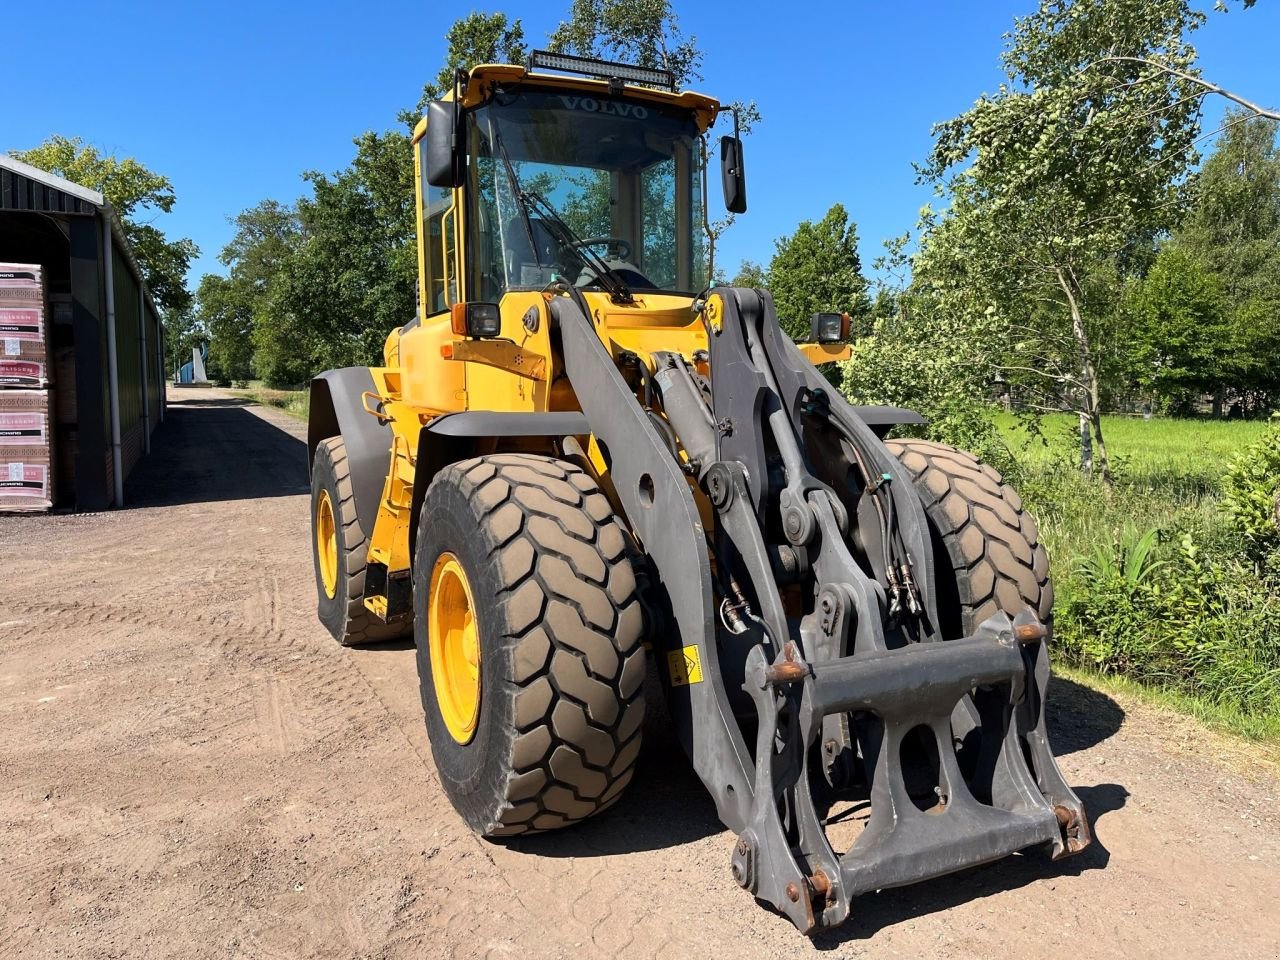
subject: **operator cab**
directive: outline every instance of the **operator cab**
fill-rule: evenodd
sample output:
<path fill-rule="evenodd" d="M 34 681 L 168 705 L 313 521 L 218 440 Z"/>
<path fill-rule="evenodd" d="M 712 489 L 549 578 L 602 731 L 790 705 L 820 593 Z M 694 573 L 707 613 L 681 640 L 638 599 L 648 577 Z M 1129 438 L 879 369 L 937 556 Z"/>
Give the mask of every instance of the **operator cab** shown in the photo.
<path fill-rule="evenodd" d="M 512 291 L 541 291 L 558 284 L 605 292 L 618 302 L 647 292 L 693 296 L 708 285 L 702 138 L 721 107 L 713 100 L 696 94 L 667 92 L 653 87 L 671 83 L 669 73 L 560 55 L 535 54 L 528 69 L 514 66 L 478 66 L 458 85 L 452 102 L 436 102 L 415 134 L 423 227 L 420 248 L 425 316 L 440 314 L 461 300 L 497 303 Z M 452 127 L 451 147 L 443 159 L 431 153 L 442 138 L 427 135 L 433 126 Z M 575 65 L 594 64 L 596 80 L 531 72 L 540 67 L 591 73 Z"/>
<path fill-rule="evenodd" d="M 497 89 L 489 102 L 468 116 L 468 203 L 475 240 L 472 263 L 477 300 L 496 300 L 507 290 L 543 289 L 560 279 L 582 288 L 600 288 L 599 264 L 589 255 L 598 254 L 631 291 L 695 292 L 705 287 L 705 242 L 702 229 L 699 133 L 691 114 L 637 101 L 593 97 L 574 90 L 517 89 Z"/>

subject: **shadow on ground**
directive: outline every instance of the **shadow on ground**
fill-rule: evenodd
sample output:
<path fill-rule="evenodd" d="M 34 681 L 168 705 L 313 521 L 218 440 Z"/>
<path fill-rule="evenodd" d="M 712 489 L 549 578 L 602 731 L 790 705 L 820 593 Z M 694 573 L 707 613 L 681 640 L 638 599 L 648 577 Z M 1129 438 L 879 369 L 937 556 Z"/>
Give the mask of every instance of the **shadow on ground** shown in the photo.
<path fill-rule="evenodd" d="M 856 898 L 848 921 L 840 927 L 812 938 L 818 950 L 833 950 L 850 941 L 870 938 L 881 929 L 995 894 L 1021 888 L 1039 880 L 1056 876 L 1074 876 L 1106 866 L 1111 856 L 1104 841 L 1106 826 L 1099 830 L 1099 822 L 1106 814 L 1124 807 L 1130 792 L 1118 784 L 1104 783 L 1089 787 L 1075 787 L 1090 815 L 1094 831 L 1094 842 L 1080 854 L 1055 862 L 1039 851 L 1029 851 L 980 867 L 906 887 L 882 891 Z"/>
<path fill-rule="evenodd" d="M 575 828 L 509 841 L 508 848 L 528 855 L 555 857 L 591 857 L 665 848 L 695 841 L 724 831 L 709 795 L 690 766 L 659 707 L 646 724 L 646 741 L 633 782 L 617 807 Z M 813 938 L 818 950 L 833 950 L 850 941 L 871 938 L 878 930 L 991 895 L 1021 888 L 1042 879 L 1075 875 L 1105 867 L 1111 857 L 1106 844 L 1106 814 L 1124 807 L 1130 792 L 1118 783 L 1074 787 L 1089 813 L 1094 835 L 1093 844 L 1081 854 L 1054 862 L 1041 850 L 1032 850 L 977 868 L 898 889 L 888 890 L 856 898 L 849 920 L 843 926 Z M 1110 697 L 1060 677 L 1052 682 L 1049 716 L 1050 736 L 1060 755 L 1087 749 L 1115 735 L 1124 720 L 1124 711 Z M 729 847 L 726 839 L 723 882 L 729 884 Z"/>
<path fill-rule="evenodd" d="M 682 748 L 668 728 L 647 721 L 644 744 L 633 779 L 616 806 L 574 828 L 507 841 L 510 849 L 526 854 L 550 857 L 588 857 L 620 854 L 680 846 L 723 831 L 711 798 L 685 758 Z M 728 871 L 728 855 L 726 851 L 724 880 L 732 883 Z"/>
<path fill-rule="evenodd" d="M 291 496 L 310 491 L 305 442 L 243 408 L 252 404 L 244 399 L 194 398 L 183 397 L 167 406 L 165 419 L 152 436 L 152 453 L 141 460 L 126 483 L 125 504 L 129 508 Z"/>
<path fill-rule="evenodd" d="M 192 408 L 211 407 L 243 407 L 256 405 L 256 402 L 248 398 L 240 397 L 215 397 L 180 395 L 176 399 L 170 398 L 166 411 L 188 407 Z"/>
<path fill-rule="evenodd" d="M 1053 676 L 1050 683 L 1047 696 L 1047 722 L 1050 742 L 1057 756 L 1063 756 L 1090 748 L 1108 739 L 1120 730 L 1125 717 L 1124 710 L 1115 700 L 1103 693 L 1059 676 Z"/>

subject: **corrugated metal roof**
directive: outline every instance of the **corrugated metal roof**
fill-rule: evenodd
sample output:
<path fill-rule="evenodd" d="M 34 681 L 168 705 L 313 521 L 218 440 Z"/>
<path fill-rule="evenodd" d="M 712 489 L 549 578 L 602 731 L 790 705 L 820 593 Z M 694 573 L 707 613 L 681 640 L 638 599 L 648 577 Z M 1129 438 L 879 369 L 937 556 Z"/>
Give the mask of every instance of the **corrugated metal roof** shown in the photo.
<path fill-rule="evenodd" d="M 143 290 L 146 302 L 156 316 L 161 316 L 146 286 L 144 277 L 124 233 L 118 215 L 102 194 L 4 154 L 0 154 L 0 210 L 91 215 L 99 210 L 110 219 L 112 233 L 124 254 L 131 272 Z"/>
<path fill-rule="evenodd" d="M 7 155 L 0 154 L 0 209 L 87 214 L 94 212 L 89 207 L 102 207 L 105 202 L 102 194 L 25 163 Z"/>

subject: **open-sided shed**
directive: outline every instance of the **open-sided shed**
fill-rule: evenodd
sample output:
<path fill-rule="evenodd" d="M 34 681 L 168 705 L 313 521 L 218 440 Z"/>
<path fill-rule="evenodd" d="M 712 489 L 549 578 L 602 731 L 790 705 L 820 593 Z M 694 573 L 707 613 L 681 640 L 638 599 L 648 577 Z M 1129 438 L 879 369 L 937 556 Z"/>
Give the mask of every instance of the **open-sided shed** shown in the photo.
<path fill-rule="evenodd" d="M 151 433 L 164 416 L 165 399 L 163 325 L 114 210 L 101 194 L 0 153 L 0 261 L 40 264 L 44 273 L 50 312 L 56 454 L 59 502 L 85 511 L 123 504 L 124 479 L 150 446 Z"/>

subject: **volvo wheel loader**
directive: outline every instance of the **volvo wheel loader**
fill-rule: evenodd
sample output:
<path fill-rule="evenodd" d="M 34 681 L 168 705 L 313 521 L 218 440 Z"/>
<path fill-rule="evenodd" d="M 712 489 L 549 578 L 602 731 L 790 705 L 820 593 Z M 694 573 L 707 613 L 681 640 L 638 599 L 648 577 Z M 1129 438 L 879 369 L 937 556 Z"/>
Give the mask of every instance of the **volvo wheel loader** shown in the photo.
<path fill-rule="evenodd" d="M 675 90 L 664 72 L 538 52 L 527 65 L 485 65 L 458 74 L 452 94 L 430 106 L 413 137 L 418 217 L 419 315 L 388 335 L 383 366 L 329 370 L 312 381 L 309 431 L 314 555 L 320 620 L 340 643 L 353 645 L 413 634 L 427 729 L 441 784 L 460 817 L 483 837 L 502 838 L 565 827 L 604 811 L 623 794 L 640 753 L 647 663 L 655 665 L 679 739 L 735 840 L 726 866 L 736 882 L 808 933 L 840 925 L 858 894 L 932 878 L 1034 847 L 1064 857 L 1091 842 L 1086 812 L 1059 772 L 1045 733 L 1052 584 L 1035 522 L 993 468 L 942 443 L 884 439 L 894 427 L 924 422 L 907 409 L 850 406 L 814 365 L 849 357 L 847 315 L 811 317 L 811 342 L 797 344 L 784 333 L 766 290 L 707 286 L 705 142 L 722 107 L 713 98 Z M 735 134 L 719 144 L 726 207 L 746 209 L 741 143 Z M 860 832 L 833 845 L 827 832 L 836 811 L 860 810 Z"/>

